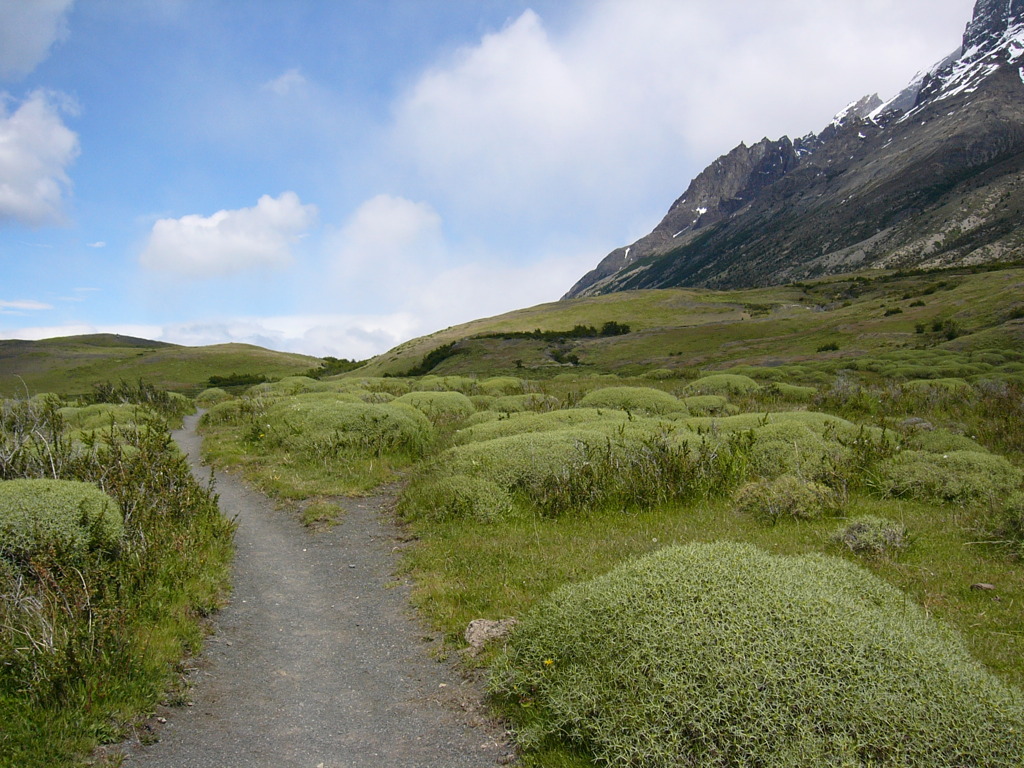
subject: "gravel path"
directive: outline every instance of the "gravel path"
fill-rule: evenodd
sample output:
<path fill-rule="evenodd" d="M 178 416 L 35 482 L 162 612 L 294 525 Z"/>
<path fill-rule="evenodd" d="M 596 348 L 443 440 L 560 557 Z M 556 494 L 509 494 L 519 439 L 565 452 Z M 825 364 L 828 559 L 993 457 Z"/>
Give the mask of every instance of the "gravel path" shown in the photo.
<path fill-rule="evenodd" d="M 125 763 L 133 768 L 437 768 L 482 768 L 507 760 L 501 732 L 480 708 L 477 687 L 465 681 L 451 666 L 430 658 L 430 637 L 410 613 L 407 590 L 393 580 L 398 534 L 382 514 L 391 498 L 381 497 L 350 500 L 342 523 L 330 531 L 313 534 L 263 496 L 228 474 L 217 472 L 216 481 L 223 514 L 239 519 L 232 600 L 222 613 L 192 676 L 191 705 L 159 712 L 168 722 L 158 728 L 159 743 L 135 749 Z M 199 465 L 200 438 L 195 435 L 196 416 L 173 436 L 187 452 L 197 475 L 206 479 L 211 471 Z"/>

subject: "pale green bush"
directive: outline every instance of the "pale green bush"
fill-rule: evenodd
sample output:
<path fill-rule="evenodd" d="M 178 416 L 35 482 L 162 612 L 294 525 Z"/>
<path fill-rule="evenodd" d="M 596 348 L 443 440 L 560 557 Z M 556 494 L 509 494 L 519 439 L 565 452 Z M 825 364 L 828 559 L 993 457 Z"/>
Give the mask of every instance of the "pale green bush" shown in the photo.
<path fill-rule="evenodd" d="M 211 407 L 217 404 L 231 400 L 233 396 L 221 388 L 214 387 L 206 389 L 197 396 L 195 402 L 198 407 L 206 409 Z"/>
<path fill-rule="evenodd" d="M 330 392 L 333 388 L 330 383 L 324 382 L 305 376 L 288 376 L 276 382 L 271 383 L 268 389 L 271 392 L 282 395 L 295 395 L 307 393 L 324 392 Z"/>
<path fill-rule="evenodd" d="M 948 453 L 952 451 L 970 451 L 986 453 L 986 449 L 974 440 L 968 437 L 950 432 L 944 429 L 936 429 L 931 431 L 923 430 L 917 431 L 906 440 L 907 447 L 914 450 L 936 453 Z"/>
<path fill-rule="evenodd" d="M 777 397 L 787 401 L 801 403 L 810 403 L 818 393 L 817 387 L 795 385 L 783 382 L 773 382 L 764 386 L 762 394 L 772 397 Z"/>
<path fill-rule="evenodd" d="M 703 395 L 699 396 L 691 396 L 682 399 L 683 404 L 690 413 L 696 416 L 727 414 L 729 406 L 727 398 L 719 395 Z"/>
<path fill-rule="evenodd" d="M 477 411 L 483 411 L 490 410 L 498 398 L 498 396 L 490 395 L 471 395 L 470 399 Z"/>
<path fill-rule="evenodd" d="M 434 430 L 429 420 L 418 410 L 410 406 L 401 407 L 397 404 L 373 405 L 360 402 L 348 402 L 342 399 L 307 395 L 279 401 L 268 408 L 266 414 L 266 431 L 259 434 L 272 445 L 276 444 L 322 460 L 332 459 L 350 451 L 363 455 L 407 454 L 413 456 L 422 455 L 434 437 Z"/>
<path fill-rule="evenodd" d="M 420 411 L 436 424 L 450 424 L 463 421 L 475 412 L 475 407 L 470 399 L 460 392 L 454 391 L 435 392 L 431 391 L 417 391 L 402 395 L 393 402 L 408 404 Z"/>
<path fill-rule="evenodd" d="M 403 493 L 399 505 L 399 513 L 408 520 L 422 519 L 438 521 L 454 518 L 465 518 L 488 522 L 507 516 L 513 507 L 511 497 L 504 489 L 487 479 L 462 475 L 443 475 L 419 479 L 410 484 Z"/>
<path fill-rule="evenodd" d="M 753 393 L 760 389 L 759 383 L 747 376 L 734 374 L 715 374 L 700 378 L 690 383 L 686 388 L 687 393 L 695 395 L 741 395 Z"/>
<path fill-rule="evenodd" d="M 17 561 L 24 561 L 41 556 L 57 564 L 71 564 L 90 551 L 116 551 L 124 534 L 123 516 L 116 502 L 94 484 L 74 481 L 38 479 L 0 480 L 0 556 Z"/>
<path fill-rule="evenodd" d="M 509 395 L 496 397 L 490 407 L 494 411 L 506 413 L 514 413 L 530 411 L 550 411 L 558 408 L 560 402 L 555 397 L 538 393 L 527 393 L 529 394 Z"/>
<path fill-rule="evenodd" d="M 820 477 L 825 471 L 829 460 L 843 462 L 845 450 L 839 441 L 826 439 L 821 432 L 816 431 L 809 425 L 798 421 L 782 420 L 753 429 L 750 456 L 751 471 L 761 477 L 772 478 L 789 473 L 795 473 L 814 478 Z"/>
<path fill-rule="evenodd" d="M 839 503 L 835 493 L 826 486 L 806 480 L 791 474 L 785 474 L 773 480 L 763 480 L 745 485 L 736 493 L 734 499 L 738 509 L 762 521 L 774 524 L 784 519 L 795 519 L 808 520 L 833 514 L 837 511 Z"/>
<path fill-rule="evenodd" d="M 578 406 L 585 408 L 612 408 L 645 415 L 661 415 L 686 412 L 686 405 L 675 396 L 661 390 L 644 387 L 609 387 L 592 391 L 582 398 Z"/>
<path fill-rule="evenodd" d="M 465 393 L 473 393 L 477 387 L 477 379 L 463 376 L 443 376 L 427 375 L 411 381 L 411 391 L 453 391 Z"/>
<path fill-rule="evenodd" d="M 228 424 L 236 425 L 242 423 L 246 415 L 245 402 L 239 399 L 232 399 L 210 406 L 199 421 L 202 426 L 210 426 Z"/>
<path fill-rule="evenodd" d="M 513 716 L 515 740 L 528 752 L 562 741 L 603 765 L 661 768 L 698 767 L 821 768 L 825 766 L 873 766 L 893 768 L 1017 768 L 1024 753 L 1024 714 L 1019 693 L 1005 686 L 971 657 L 959 637 L 912 603 L 905 594 L 852 563 L 826 556 L 773 556 L 749 544 L 715 543 L 669 548 L 625 564 L 602 577 L 558 589 L 523 616 L 491 670 L 490 691 Z"/>
<path fill-rule="evenodd" d="M 614 410 L 605 411 L 579 408 L 537 413 L 533 412 L 510 413 L 505 417 L 495 417 L 471 419 L 467 426 L 458 433 L 459 442 L 474 442 L 521 434 L 562 430 L 571 426 L 600 424 L 608 427 L 621 425 L 629 420 L 625 412 Z"/>
<path fill-rule="evenodd" d="M 835 531 L 832 537 L 834 543 L 856 554 L 878 557 L 895 554 L 908 546 L 907 529 L 902 523 L 871 515 L 855 517 Z"/>
<path fill-rule="evenodd" d="M 503 396 L 521 394 L 527 393 L 531 385 L 527 382 L 519 378 L 506 376 L 488 378 L 478 382 L 478 388 L 481 394 L 498 397 Z"/>
<path fill-rule="evenodd" d="M 73 429 L 84 430 L 100 429 L 111 426 L 111 423 L 124 424 L 135 423 L 141 419 L 152 418 L 153 414 L 141 406 L 128 404 L 95 404 L 82 407 L 65 407 L 60 409 L 60 413 L 69 427 Z"/>
<path fill-rule="evenodd" d="M 875 485 L 883 494 L 896 497 L 932 499 L 966 504 L 987 501 L 997 501 L 1007 498 L 1020 488 L 1024 482 L 1024 474 L 1001 456 L 975 451 L 953 451 L 942 454 L 919 451 L 905 451 L 880 465 Z"/>

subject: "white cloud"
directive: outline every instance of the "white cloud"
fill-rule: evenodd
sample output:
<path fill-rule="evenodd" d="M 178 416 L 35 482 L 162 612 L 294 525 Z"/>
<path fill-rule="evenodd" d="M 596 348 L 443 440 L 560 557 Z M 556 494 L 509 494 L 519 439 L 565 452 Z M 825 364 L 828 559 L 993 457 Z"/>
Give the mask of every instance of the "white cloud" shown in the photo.
<path fill-rule="evenodd" d="M 297 67 L 288 70 L 278 77 L 264 84 L 263 88 L 283 97 L 303 88 L 308 85 L 308 81 Z"/>
<path fill-rule="evenodd" d="M 95 249 L 100 249 L 106 247 L 107 243 L 103 241 L 95 241 L 97 242 L 87 243 L 87 247 Z"/>
<path fill-rule="evenodd" d="M 917 71 L 956 47 L 971 0 L 944 0 L 927 4 L 877 0 L 848 5 L 791 0 L 764 3 L 730 0 L 710 4 L 672 0 L 599 0 L 581 5 L 581 17 L 566 30 L 551 31 L 533 10 L 422 74 L 395 103 L 392 139 L 397 152 L 405 156 L 426 186 L 435 205 L 469 220 L 505 221 L 520 229 L 539 222 L 565 227 L 616 215 L 620 220 L 671 186 L 677 194 L 700 168 L 741 141 L 820 130 L 838 109 L 867 92 L 895 93 Z M 672 200 L 666 196 L 658 206 L 662 213 Z"/>
<path fill-rule="evenodd" d="M 199 278 L 230 275 L 257 268 L 272 268 L 285 266 L 292 262 L 292 247 L 317 218 L 317 206 L 302 204 L 295 192 L 284 192 L 278 197 L 262 196 L 255 207 L 235 210 L 222 210 L 210 216 L 188 215 L 178 219 L 160 219 L 154 224 L 140 259 L 141 264 L 150 269 L 192 278 Z"/>
<path fill-rule="evenodd" d="M 447 254 L 443 236 L 441 218 L 430 205 L 383 193 L 363 203 L 352 215 L 344 227 L 332 235 L 327 246 L 333 266 L 333 279 L 340 285 L 374 285 L 386 288 L 393 305 L 395 298 L 406 298 L 410 291 L 418 291 L 424 278 L 442 267 Z"/>
<path fill-rule="evenodd" d="M 48 56 L 51 47 L 55 42 L 65 39 L 68 33 L 66 15 L 75 0 L 0 0 L 0 77 L 9 78 L 28 74 Z"/>
<path fill-rule="evenodd" d="M 36 226 L 61 222 L 64 195 L 70 190 L 71 183 L 66 170 L 79 153 L 78 136 L 63 123 L 61 112 L 74 112 L 74 103 L 59 94 L 36 89 L 12 112 L 7 111 L 12 99 L 5 94 L 0 94 L 0 219 Z"/>
<path fill-rule="evenodd" d="M 53 309 L 52 305 L 33 300 L 20 300 L 12 301 L 0 300 L 0 314 L 21 314 L 27 311 L 40 311 Z"/>

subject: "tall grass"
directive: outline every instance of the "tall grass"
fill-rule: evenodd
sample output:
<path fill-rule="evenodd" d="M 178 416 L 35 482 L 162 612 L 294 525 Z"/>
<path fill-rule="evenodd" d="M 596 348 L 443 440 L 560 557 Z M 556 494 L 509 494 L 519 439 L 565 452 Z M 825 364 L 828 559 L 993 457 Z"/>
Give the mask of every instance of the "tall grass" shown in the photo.
<path fill-rule="evenodd" d="M 134 719 L 149 712 L 163 694 L 177 683 L 176 667 L 182 658 L 199 650 L 203 638 L 202 619 L 218 607 L 226 585 L 233 525 L 219 514 L 213 489 L 196 484 L 182 455 L 173 445 L 165 424 L 153 414 L 105 429 L 95 440 L 71 440 L 57 402 L 5 401 L 0 408 L 0 479 L 48 478 L 86 483 L 115 501 L 124 530 L 118 548 L 92 548 L 71 559 L 43 543 L 29 551 L 0 547 L 0 765 L 22 768 L 78 765 L 97 744 L 121 739 Z"/>

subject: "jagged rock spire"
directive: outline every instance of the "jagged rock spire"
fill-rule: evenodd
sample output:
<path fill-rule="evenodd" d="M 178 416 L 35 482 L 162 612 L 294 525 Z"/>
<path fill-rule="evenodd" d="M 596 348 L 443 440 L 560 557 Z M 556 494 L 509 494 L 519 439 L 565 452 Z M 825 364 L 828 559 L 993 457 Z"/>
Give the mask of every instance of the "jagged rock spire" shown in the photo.
<path fill-rule="evenodd" d="M 977 0 L 972 21 L 968 25 L 964 37 L 964 49 L 968 50 L 976 46 L 983 46 L 994 41 L 1000 36 L 1015 22 L 1024 22 L 1024 0 Z"/>

